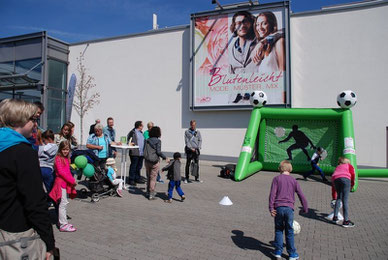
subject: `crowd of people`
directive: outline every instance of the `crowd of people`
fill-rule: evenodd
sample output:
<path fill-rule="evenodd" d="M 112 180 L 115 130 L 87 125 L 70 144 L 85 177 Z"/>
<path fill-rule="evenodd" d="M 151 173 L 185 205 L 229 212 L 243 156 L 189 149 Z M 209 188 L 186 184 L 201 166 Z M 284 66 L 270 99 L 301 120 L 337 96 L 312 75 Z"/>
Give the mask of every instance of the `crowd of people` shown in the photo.
<path fill-rule="evenodd" d="M 63 232 L 73 232 L 78 229 L 68 222 L 70 218 L 67 214 L 68 197 L 73 198 L 77 196 L 76 187 L 77 183 L 71 170 L 70 155 L 78 149 L 78 143 L 74 135 L 74 124 L 70 122 L 65 123 L 57 135 L 51 130 L 44 131 L 38 127 L 39 117 L 45 109 L 40 102 L 33 104 L 22 100 L 6 99 L 0 102 L 0 255 L 0 259 L 22 259 L 27 253 L 28 259 L 49 259 L 56 252 L 54 235 L 48 212 L 49 203 L 54 202 L 58 218 L 58 229 Z M 161 129 L 150 121 L 147 125 L 148 129 L 143 133 L 143 121 L 136 121 L 133 129 L 127 134 L 127 143 L 135 147 L 129 151 L 131 162 L 128 183 L 133 186 L 146 183 L 148 200 L 155 200 L 157 179 L 161 171 L 166 171 L 169 182 L 166 203 L 172 203 L 174 187 L 183 202 L 186 198 L 181 186 L 181 153 L 175 152 L 171 161 L 162 151 Z M 300 197 L 304 212 L 308 211 L 307 201 L 297 181 L 291 176 L 292 166 L 289 161 L 285 160 L 280 163 L 279 170 L 281 174 L 273 179 L 269 199 L 269 210 L 275 224 L 275 256 L 280 257 L 283 250 L 283 231 L 286 236 L 286 246 L 290 259 L 298 259 L 293 236 L 294 192 Z M 113 118 L 109 117 L 105 128 L 97 119 L 93 126 L 94 132 L 90 134 L 86 146 L 98 159 L 98 167 L 106 170 L 107 177 L 118 187 L 120 198 L 123 184 L 116 176 L 115 159 L 117 152 L 110 144 L 122 144 L 116 141 Z M 354 183 L 355 176 L 354 169 L 348 159 L 340 157 L 338 166 L 332 176 L 333 197 L 336 201 L 333 222 L 339 225 L 338 216 L 342 201 L 344 216 L 343 227 L 353 227 L 354 223 L 349 220 L 348 197 Z M 190 170 L 196 182 L 201 182 L 198 168 L 192 167 L 193 163 L 198 165 L 202 139 L 200 132 L 196 127 L 196 121 L 192 120 L 184 135 L 185 143 L 186 162 L 184 183 L 190 183 Z M 160 169 L 160 158 L 169 162 L 164 168 Z M 141 171 L 144 161 L 147 178 L 142 178 Z M 310 158 L 316 163 L 320 159 Z M 317 151 L 317 158 L 321 155 Z"/>
<path fill-rule="evenodd" d="M 54 236 L 48 210 L 53 204 L 58 218 L 57 225 L 60 232 L 73 232 L 78 229 L 68 222 L 72 218 L 67 215 L 68 198 L 74 198 L 78 195 L 75 188 L 77 184 L 71 164 L 71 155 L 79 150 L 79 144 L 74 135 L 75 124 L 69 121 L 62 126 L 59 132 L 55 134 L 51 129 L 44 130 L 39 125 L 41 115 L 44 111 L 44 105 L 40 102 L 31 103 L 26 101 L 13 99 L 6 99 L 0 102 L 0 179 L 1 183 L 0 192 L 0 259 L 24 259 L 23 257 L 30 259 L 50 259 L 56 252 Z M 133 186 L 146 183 L 147 187 L 147 196 L 149 200 L 154 200 L 156 195 L 156 182 L 163 182 L 160 173 L 160 159 L 167 160 L 168 164 L 162 171 L 168 171 L 167 179 L 169 179 L 167 203 L 171 203 L 173 190 L 175 188 L 183 201 L 185 197 L 181 187 L 181 154 L 176 151 L 171 162 L 161 150 L 161 129 L 150 121 L 147 125 L 147 130 L 143 133 L 143 121 L 136 121 L 134 127 L 127 135 L 127 143 L 138 148 L 130 149 L 129 153 L 131 162 L 129 169 L 128 184 Z M 98 119 L 90 128 L 90 134 L 87 140 L 86 147 L 97 159 L 96 167 L 105 170 L 106 175 L 113 185 L 117 186 L 117 195 L 122 197 L 122 180 L 117 178 L 115 164 L 116 150 L 112 145 L 121 145 L 121 142 L 116 142 L 116 132 L 114 128 L 114 119 L 109 116 L 105 128 Z M 189 177 L 190 163 L 193 159 L 198 165 L 199 152 L 201 148 L 202 140 L 200 133 L 196 128 L 196 122 L 192 120 L 189 128 L 185 134 L 185 149 L 188 159 L 186 167 L 186 174 L 185 183 L 190 183 Z M 146 178 L 140 176 L 144 160 Z M 195 174 L 195 180 L 200 183 L 198 167 Z"/>

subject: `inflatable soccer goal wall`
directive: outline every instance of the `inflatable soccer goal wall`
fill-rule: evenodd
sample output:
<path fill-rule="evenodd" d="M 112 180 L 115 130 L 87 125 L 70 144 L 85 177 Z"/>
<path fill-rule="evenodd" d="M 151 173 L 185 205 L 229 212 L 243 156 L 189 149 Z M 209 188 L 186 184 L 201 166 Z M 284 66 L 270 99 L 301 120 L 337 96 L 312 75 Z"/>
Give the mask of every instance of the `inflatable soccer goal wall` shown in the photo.
<path fill-rule="evenodd" d="M 322 147 L 325 151 L 325 159 L 320 162 L 320 166 L 326 175 L 331 175 L 337 165 L 338 157 L 343 156 L 349 159 L 356 172 L 356 178 L 354 190 L 358 187 L 358 174 L 356 161 L 354 135 L 352 113 L 350 109 L 319 109 L 297 108 L 269 108 L 264 107 L 253 109 L 249 125 L 244 139 L 242 148 L 234 176 L 236 181 L 240 181 L 261 170 L 278 171 L 279 162 L 287 158 L 292 162 L 293 168 L 293 172 L 303 173 L 311 170 L 310 159 L 314 152 L 316 147 Z"/>

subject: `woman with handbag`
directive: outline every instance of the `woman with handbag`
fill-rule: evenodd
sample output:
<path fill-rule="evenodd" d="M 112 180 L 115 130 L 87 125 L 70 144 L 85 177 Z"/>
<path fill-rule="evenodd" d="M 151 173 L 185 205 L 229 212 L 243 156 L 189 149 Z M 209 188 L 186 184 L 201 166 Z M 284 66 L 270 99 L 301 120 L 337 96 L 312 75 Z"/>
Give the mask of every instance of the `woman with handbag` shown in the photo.
<path fill-rule="evenodd" d="M 158 126 L 154 126 L 149 132 L 149 137 L 146 141 L 144 149 L 144 155 L 146 172 L 147 178 L 147 191 L 149 200 L 155 200 L 156 191 L 155 191 L 157 175 L 159 171 L 160 165 L 159 158 L 162 158 L 163 160 L 167 160 L 167 158 L 161 151 L 161 142 L 159 138 L 161 137 L 161 131 Z"/>

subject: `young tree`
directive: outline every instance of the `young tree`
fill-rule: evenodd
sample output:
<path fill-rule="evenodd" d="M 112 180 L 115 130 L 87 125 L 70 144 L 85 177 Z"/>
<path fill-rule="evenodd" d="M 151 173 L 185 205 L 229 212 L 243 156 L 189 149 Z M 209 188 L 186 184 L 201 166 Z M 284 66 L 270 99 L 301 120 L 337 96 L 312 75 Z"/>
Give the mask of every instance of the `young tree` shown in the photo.
<path fill-rule="evenodd" d="M 87 69 L 84 64 L 84 57 L 82 52 L 77 59 L 78 64 L 77 65 L 77 71 L 79 75 L 79 80 L 76 85 L 74 96 L 73 106 L 80 117 L 80 143 L 83 144 L 83 118 L 95 105 L 99 104 L 100 100 L 99 101 L 100 95 L 98 92 L 90 93 L 91 91 L 96 85 L 94 82 L 94 77 L 87 74 Z"/>

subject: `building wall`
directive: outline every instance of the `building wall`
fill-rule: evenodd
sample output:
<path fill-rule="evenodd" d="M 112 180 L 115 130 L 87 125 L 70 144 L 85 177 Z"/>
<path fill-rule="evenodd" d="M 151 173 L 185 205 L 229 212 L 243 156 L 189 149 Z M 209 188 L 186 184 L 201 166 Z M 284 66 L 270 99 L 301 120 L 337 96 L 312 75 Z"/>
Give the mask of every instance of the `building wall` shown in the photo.
<path fill-rule="evenodd" d="M 355 133 L 355 140 L 358 164 L 386 167 L 386 128 L 388 124 L 388 108 L 386 100 L 388 93 L 387 83 L 388 79 L 388 26 L 386 19 L 388 12 L 388 6 L 386 1 L 385 4 L 367 7 L 335 11 L 322 12 L 315 14 L 297 15 L 291 16 L 291 33 L 292 101 L 293 107 L 336 107 L 336 97 L 341 90 L 352 89 L 359 97 L 356 106 L 352 108 Z"/>
<path fill-rule="evenodd" d="M 118 136 L 126 135 L 133 127 L 135 120 L 141 120 L 145 123 L 151 120 L 162 129 L 162 149 L 169 152 L 184 151 L 184 131 L 188 128 L 191 118 L 196 120 L 204 141 L 202 153 L 206 155 L 212 155 L 228 157 L 238 157 L 242 139 L 245 133 L 244 128 L 248 125 L 250 113 L 249 111 L 211 112 L 193 112 L 189 110 L 189 28 L 185 27 L 178 30 L 130 38 L 107 41 L 71 46 L 70 51 L 69 78 L 76 69 L 76 59 L 84 50 L 85 64 L 90 74 L 94 76 L 97 90 L 101 95 L 101 101 L 85 118 L 84 137 L 90 126 L 97 117 L 106 125 L 106 118 L 111 115 L 115 120 L 115 126 Z M 79 117 L 73 110 L 72 121 L 79 125 Z"/>
<path fill-rule="evenodd" d="M 213 111 L 193 112 L 189 110 L 189 79 L 190 31 L 188 27 L 181 27 L 175 29 L 92 42 L 70 46 L 70 60 L 68 77 L 76 72 L 76 58 L 83 52 L 88 73 L 95 77 L 96 89 L 101 95 L 101 103 L 90 111 L 84 119 L 84 144 L 90 124 L 98 117 L 105 125 L 107 116 L 114 117 L 118 137 L 126 135 L 136 120 L 153 121 L 162 128 L 162 149 L 168 152 L 183 151 L 184 145 L 183 135 L 191 119 L 196 119 L 204 140 L 202 154 L 219 158 L 236 160 L 239 155 L 242 142 L 250 116 L 250 111 Z M 336 107 L 336 96 L 343 89 L 353 89 L 358 96 L 358 103 L 353 110 L 358 161 L 359 165 L 386 166 L 385 128 L 388 124 L 385 114 L 387 110 L 383 101 L 387 93 L 385 86 L 388 81 L 387 65 L 388 55 L 388 30 L 384 15 L 388 13 L 387 4 L 377 7 L 291 16 L 291 55 L 292 103 L 293 107 Z M 79 126 L 79 118 L 73 109 L 72 120 Z M 75 132 L 79 138 L 79 129 Z"/>

